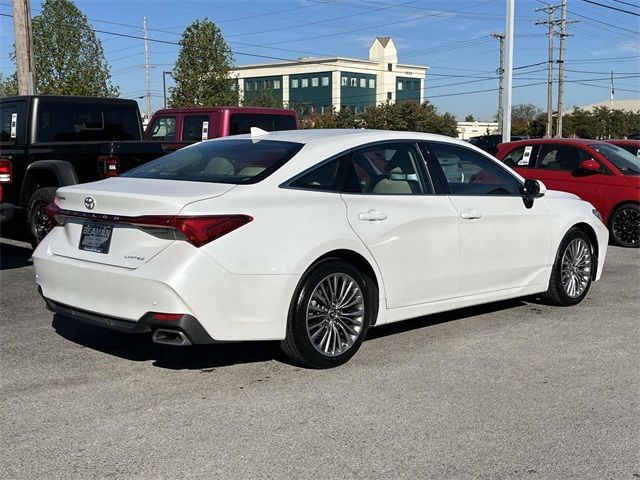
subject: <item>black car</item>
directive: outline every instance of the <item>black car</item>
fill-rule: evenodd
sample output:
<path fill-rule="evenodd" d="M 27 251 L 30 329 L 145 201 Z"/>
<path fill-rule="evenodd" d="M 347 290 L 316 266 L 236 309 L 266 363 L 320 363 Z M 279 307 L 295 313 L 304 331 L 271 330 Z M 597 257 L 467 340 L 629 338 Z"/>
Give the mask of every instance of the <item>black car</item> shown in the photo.
<path fill-rule="evenodd" d="M 498 144 L 502 143 L 502 134 L 492 134 L 490 135 L 486 135 L 469 138 L 468 142 L 474 145 L 492 155 L 495 155 L 498 151 Z M 511 136 L 511 141 L 522 140 L 528 138 L 523 136 Z"/>

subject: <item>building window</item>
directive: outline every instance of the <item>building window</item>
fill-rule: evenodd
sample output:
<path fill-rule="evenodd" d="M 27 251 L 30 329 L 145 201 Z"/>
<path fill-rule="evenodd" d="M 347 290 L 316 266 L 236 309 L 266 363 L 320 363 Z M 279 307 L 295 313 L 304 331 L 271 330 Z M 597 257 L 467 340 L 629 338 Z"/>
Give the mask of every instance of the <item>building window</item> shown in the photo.
<path fill-rule="evenodd" d="M 322 81 L 321 83 L 323 87 L 328 86 L 329 86 L 329 77 L 327 76 L 323 77 L 322 76 Z"/>
<path fill-rule="evenodd" d="M 392 63 L 388 63 L 388 71 L 392 72 L 391 71 L 393 70 L 393 66 Z"/>
<path fill-rule="evenodd" d="M 281 84 L 280 80 L 274 80 L 273 83 L 273 89 L 275 90 L 279 90 L 281 88 Z"/>
<path fill-rule="evenodd" d="M 350 80 L 350 86 L 353 87 L 357 87 L 357 78 L 353 78 L 353 76 Z"/>
<path fill-rule="evenodd" d="M 387 92 L 387 100 L 392 100 L 392 92 Z"/>
<path fill-rule="evenodd" d="M 360 81 L 360 87 L 362 88 L 366 88 L 366 85 L 367 83 L 365 78 L 361 78 Z"/>
<path fill-rule="evenodd" d="M 253 82 L 251 81 L 246 81 L 245 84 L 245 89 L 246 91 L 250 91 L 253 90 Z"/>
<path fill-rule="evenodd" d="M 294 88 L 298 88 L 298 84 L 299 85 L 298 79 L 292 79 L 291 82 L 291 87 Z"/>
<path fill-rule="evenodd" d="M 301 87 L 304 88 L 308 87 L 309 86 L 309 82 L 307 78 L 303 78 L 302 80 L 301 78 Z"/>
<path fill-rule="evenodd" d="M 369 84 L 369 88 L 375 88 L 375 79 L 369 79 L 368 84 Z"/>
<path fill-rule="evenodd" d="M 267 81 L 264 81 L 264 84 L 263 88 L 270 89 L 274 88 L 273 87 L 273 81 L 269 80 L 265 80 Z"/>
<path fill-rule="evenodd" d="M 341 85 L 344 86 L 348 86 L 348 77 L 342 77 L 341 80 Z"/>
<path fill-rule="evenodd" d="M 403 89 L 403 83 L 400 81 L 398 81 L 397 84 L 397 89 L 398 91 L 402 91 Z"/>
<path fill-rule="evenodd" d="M 311 79 L 311 83 L 312 87 L 318 87 L 319 85 L 319 79 L 318 77 L 314 77 Z"/>

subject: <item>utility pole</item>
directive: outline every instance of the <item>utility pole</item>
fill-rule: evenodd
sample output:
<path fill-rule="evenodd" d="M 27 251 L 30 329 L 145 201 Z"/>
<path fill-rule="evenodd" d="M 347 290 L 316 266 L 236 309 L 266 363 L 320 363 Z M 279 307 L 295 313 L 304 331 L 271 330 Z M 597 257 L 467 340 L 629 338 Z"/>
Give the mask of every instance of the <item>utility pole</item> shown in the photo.
<path fill-rule="evenodd" d="M 151 91 L 150 72 L 149 55 L 148 48 L 149 40 L 148 42 L 147 22 L 147 18 L 143 16 L 144 42 L 144 52 L 145 64 L 146 86 L 146 115 L 147 119 L 151 119 Z"/>
<path fill-rule="evenodd" d="M 564 93 L 564 67 L 565 45 L 567 35 L 566 31 L 567 19 L 567 0 L 562 0 L 560 27 L 560 43 L 558 65 L 558 104 L 556 138 L 562 138 L 563 133 L 562 129 Z M 570 23 L 575 23 L 575 21 L 571 21 Z"/>
<path fill-rule="evenodd" d="M 13 0 L 13 15 L 16 56 L 16 70 L 19 95 L 31 95 L 35 94 L 35 65 L 33 47 L 30 7 L 29 0 Z"/>
<path fill-rule="evenodd" d="M 504 43 L 505 35 L 506 34 L 502 33 L 495 32 L 490 35 L 499 40 L 499 68 L 497 72 L 499 76 L 499 95 L 498 104 L 499 102 L 498 111 L 498 125 L 501 133 L 502 129 L 503 109 L 504 79 L 504 75 L 505 71 L 504 66 Z"/>
<path fill-rule="evenodd" d="M 509 142 L 511 139 L 511 117 L 512 95 L 513 46 L 514 40 L 514 20 L 515 0 L 506 0 L 506 19 L 505 38 L 506 42 L 505 55 L 505 74 L 504 85 L 505 93 L 503 97 L 502 107 L 503 111 L 502 130 L 502 142 Z"/>
<path fill-rule="evenodd" d="M 536 22 L 536 25 L 546 25 L 548 28 L 548 74 L 547 97 L 547 117 L 545 137 L 549 138 L 553 136 L 553 89 L 554 67 L 554 28 L 557 22 L 554 17 L 554 13 L 557 6 L 545 5 L 547 6 L 536 9 L 536 11 L 545 11 L 548 17 L 546 21 L 540 21 Z"/>

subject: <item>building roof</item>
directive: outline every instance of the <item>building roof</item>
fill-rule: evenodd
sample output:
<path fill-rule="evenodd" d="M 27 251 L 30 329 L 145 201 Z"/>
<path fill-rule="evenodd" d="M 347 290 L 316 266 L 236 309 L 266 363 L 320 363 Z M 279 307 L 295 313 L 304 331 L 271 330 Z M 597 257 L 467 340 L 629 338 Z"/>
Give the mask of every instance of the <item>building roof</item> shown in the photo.
<path fill-rule="evenodd" d="M 391 37 L 376 37 L 376 40 L 385 48 L 391 39 Z"/>
<path fill-rule="evenodd" d="M 254 64 L 235 66 L 230 70 L 235 71 L 252 69 L 280 67 L 304 64 L 316 64 L 323 65 L 333 63 L 348 62 L 373 65 L 377 65 L 379 64 L 368 59 L 360 59 L 335 56 L 337 57 L 306 57 L 295 60 Z M 415 65 L 411 64 L 402 64 L 398 63 L 397 68 L 417 69 L 428 70 L 428 66 Z"/>
<path fill-rule="evenodd" d="M 612 102 L 608 100 L 603 101 L 579 107 L 583 110 L 590 111 L 594 110 L 597 107 L 604 107 L 611 108 L 611 107 L 615 110 L 640 111 L 640 99 L 619 99 Z"/>

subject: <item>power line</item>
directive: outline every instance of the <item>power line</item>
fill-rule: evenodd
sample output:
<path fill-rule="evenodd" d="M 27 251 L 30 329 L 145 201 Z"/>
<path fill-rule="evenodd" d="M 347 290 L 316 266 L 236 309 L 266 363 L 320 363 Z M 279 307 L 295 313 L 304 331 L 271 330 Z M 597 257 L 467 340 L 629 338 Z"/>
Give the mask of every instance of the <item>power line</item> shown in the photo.
<path fill-rule="evenodd" d="M 620 30 L 638 35 L 638 30 L 633 30 L 622 27 L 599 20 L 577 13 L 574 11 L 567 10 L 571 15 L 579 17 L 583 19 L 603 25 L 608 26 Z"/>
<path fill-rule="evenodd" d="M 391 25 L 402 24 L 424 19 L 426 17 L 435 16 L 435 17 L 450 13 L 454 13 L 467 8 L 471 8 L 472 6 L 464 7 L 454 10 L 446 10 L 438 11 L 438 14 L 423 14 L 411 19 L 405 19 L 378 25 L 374 31 L 379 31 L 381 27 L 386 27 Z M 277 42 L 272 42 L 271 45 L 276 45 L 314 39 L 323 38 L 349 33 L 353 33 L 363 31 L 369 31 L 374 30 L 369 26 L 366 27 L 327 34 L 318 35 L 290 40 Z M 473 6 L 479 6 L 495 2 L 497 0 L 489 0 Z M 261 32 L 253 32 L 257 34 Z"/>
<path fill-rule="evenodd" d="M 626 10 L 616 7 L 596 2 L 592 0 L 582 0 L 583 2 L 592 4 L 605 8 L 637 16 L 640 16 L 640 14 L 639 13 Z"/>
<path fill-rule="evenodd" d="M 612 0 L 615 1 L 617 3 L 618 3 L 634 7 L 635 8 L 640 8 L 640 5 L 638 5 L 627 2 L 620 0 Z"/>

